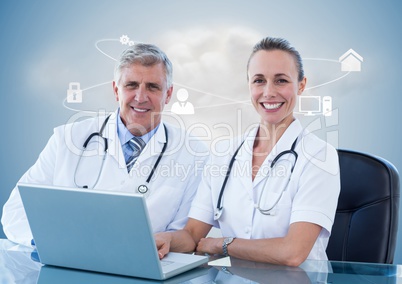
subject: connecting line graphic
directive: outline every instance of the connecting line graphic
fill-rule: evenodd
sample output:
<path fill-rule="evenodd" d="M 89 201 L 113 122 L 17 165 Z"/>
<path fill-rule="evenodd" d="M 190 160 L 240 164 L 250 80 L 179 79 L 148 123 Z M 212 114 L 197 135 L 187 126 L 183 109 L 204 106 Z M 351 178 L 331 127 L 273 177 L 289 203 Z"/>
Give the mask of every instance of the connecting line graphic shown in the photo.
<path fill-rule="evenodd" d="M 102 50 L 99 46 L 100 43 L 105 42 L 119 42 L 119 40 L 117 39 L 102 39 L 95 42 L 95 48 L 102 54 L 115 62 L 117 62 L 117 59 L 114 58 Z M 89 113 L 93 114 L 94 113 L 98 113 L 95 111 L 89 111 L 87 110 L 83 111 L 78 109 L 72 108 L 66 105 L 67 99 L 68 98 L 65 98 L 62 103 L 63 107 L 69 110 L 76 112 L 82 112 Z M 82 92 L 99 87 L 105 85 L 110 84 L 113 82 L 111 81 L 107 81 L 109 82 L 105 82 L 91 86 L 81 90 Z"/>
<path fill-rule="evenodd" d="M 202 93 L 202 94 L 224 100 L 229 102 L 217 104 L 212 105 L 195 107 L 195 109 L 211 108 L 232 105 L 236 104 L 251 105 L 250 100 L 242 100 L 232 99 L 224 96 L 211 93 L 182 84 L 181 83 L 173 82 L 174 85 L 196 92 Z M 95 42 L 95 48 L 102 54 L 117 63 L 117 59 L 104 52 L 99 45 L 105 42 L 118 42 L 122 43 L 122 41 L 118 39 L 102 39 Z M 342 79 L 350 74 L 351 71 L 348 71 L 347 73 L 337 78 L 327 82 L 310 87 L 309 87 L 304 90 L 309 90 L 321 87 L 335 82 Z M 320 58 L 303 58 L 303 60 L 325 61 L 330 62 L 341 63 L 337 60 L 328 59 Z M 108 84 L 112 84 L 112 81 L 105 82 L 82 89 L 82 92 Z M 67 99 L 66 97 L 62 103 L 65 108 L 72 111 L 79 112 L 83 110 L 81 110 L 72 108 L 66 105 Z M 83 111 L 89 113 L 96 113 L 93 111 Z M 135 43 L 140 43 L 136 41 Z"/>
<path fill-rule="evenodd" d="M 205 107 L 195 107 L 195 109 L 199 109 L 215 107 L 228 105 L 237 104 L 243 104 L 250 105 L 251 103 L 247 100 L 242 101 L 234 99 L 229 98 L 211 93 L 200 90 L 192 87 L 175 82 L 173 82 L 173 84 L 187 89 L 190 90 L 201 93 L 205 95 L 206 95 L 218 98 L 225 100 L 230 101 L 229 103 L 220 104 L 204 106 Z"/>
<path fill-rule="evenodd" d="M 117 62 L 117 59 L 114 58 L 106 53 L 102 50 L 101 49 L 98 45 L 99 43 L 104 42 L 108 42 L 112 41 L 113 42 L 117 42 L 115 41 L 119 42 L 119 40 L 117 39 L 101 39 L 103 40 L 98 40 L 95 44 L 96 49 L 102 54 L 116 62 Z"/>
<path fill-rule="evenodd" d="M 82 89 L 82 92 L 105 85 L 113 83 L 111 82 L 113 81 L 110 81 L 106 82 L 91 86 L 84 89 Z M 69 110 L 77 112 L 81 112 L 82 110 L 75 109 L 70 107 L 66 105 L 67 99 L 68 98 L 65 98 L 62 103 L 65 108 Z M 98 112 L 92 111 L 84 111 L 82 112 L 91 113 L 96 113 Z"/>
<path fill-rule="evenodd" d="M 337 78 L 327 82 L 317 85 L 307 88 L 304 90 L 309 90 L 324 86 L 335 82 L 347 76 L 351 73 L 351 67 L 350 69 L 349 67 L 349 71 L 343 75 Z M 339 61 L 330 59 L 316 58 L 303 58 L 303 60 L 307 60 L 322 61 L 326 61 L 331 62 L 340 63 Z M 350 67 L 350 65 L 346 63 L 343 63 L 349 66 Z"/>
<path fill-rule="evenodd" d="M 200 109 L 211 108 L 215 107 L 226 106 L 236 104 L 251 105 L 251 102 L 249 100 L 245 100 L 245 101 L 232 102 L 219 104 L 211 105 L 200 107 L 195 107 L 195 109 Z"/>

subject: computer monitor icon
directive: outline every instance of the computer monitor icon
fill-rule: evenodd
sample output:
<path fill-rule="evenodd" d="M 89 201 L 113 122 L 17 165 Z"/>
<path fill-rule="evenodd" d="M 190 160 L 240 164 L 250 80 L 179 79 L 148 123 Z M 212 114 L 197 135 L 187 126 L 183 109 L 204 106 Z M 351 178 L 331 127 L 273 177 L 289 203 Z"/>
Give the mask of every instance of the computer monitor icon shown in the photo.
<path fill-rule="evenodd" d="M 321 112 L 321 97 L 319 96 L 299 96 L 299 112 L 305 115 L 306 116 L 311 116 L 322 113 Z"/>

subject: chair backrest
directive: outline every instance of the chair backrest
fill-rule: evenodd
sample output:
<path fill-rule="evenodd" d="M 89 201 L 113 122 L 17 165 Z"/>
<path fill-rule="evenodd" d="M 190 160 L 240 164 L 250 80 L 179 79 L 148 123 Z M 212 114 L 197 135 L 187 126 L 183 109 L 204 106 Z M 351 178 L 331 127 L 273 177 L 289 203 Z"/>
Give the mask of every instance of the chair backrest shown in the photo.
<path fill-rule="evenodd" d="M 335 220 L 327 249 L 327 255 L 330 260 L 384 263 L 392 263 L 396 246 L 398 223 L 400 192 L 399 175 L 397 169 L 389 162 L 379 157 L 348 150 L 338 150 L 340 166 L 341 188 Z"/>

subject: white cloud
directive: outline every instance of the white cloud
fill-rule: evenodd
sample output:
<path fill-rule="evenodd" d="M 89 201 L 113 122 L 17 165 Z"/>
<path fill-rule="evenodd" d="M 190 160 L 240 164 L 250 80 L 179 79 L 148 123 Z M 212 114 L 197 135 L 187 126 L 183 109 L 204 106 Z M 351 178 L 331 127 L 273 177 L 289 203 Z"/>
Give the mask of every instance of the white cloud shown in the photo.
<path fill-rule="evenodd" d="M 195 116 L 183 116 L 186 125 L 202 122 L 212 129 L 215 124 L 226 123 L 238 134 L 248 125 L 257 121 L 253 108 L 249 103 L 249 97 L 246 76 L 246 65 L 253 46 L 263 37 L 253 30 L 242 27 L 234 27 L 232 28 L 217 28 L 213 29 L 199 28 L 190 28 L 186 30 L 165 32 L 163 37 L 159 37 L 155 43 L 165 51 L 173 63 L 174 73 L 175 91 L 184 86 L 189 87 L 189 101 L 195 106 Z M 237 110 L 241 110 L 243 120 L 239 123 Z M 174 96 L 170 105 L 165 108 L 169 109 L 176 99 L 174 91 Z M 218 130 L 212 130 L 215 136 L 220 134 Z M 233 101 L 246 102 L 237 104 Z"/>

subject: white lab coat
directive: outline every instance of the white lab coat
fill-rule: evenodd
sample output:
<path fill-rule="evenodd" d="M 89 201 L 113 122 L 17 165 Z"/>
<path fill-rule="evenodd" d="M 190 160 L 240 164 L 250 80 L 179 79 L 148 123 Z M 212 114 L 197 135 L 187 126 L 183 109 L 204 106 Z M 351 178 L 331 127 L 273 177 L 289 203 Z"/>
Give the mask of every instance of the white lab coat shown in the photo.
<path fill-rule="evenodd" d="M 218 221 L 214 220 L 219 195 L 230 160 L 241 141 L 234 141 L 220 145 L 215 153 L 211 153 L 210 158 L 206 165 L 204 176 L 190 210 L 189 217 L 200 220 L 221 229 L 222 235 L 248 239 L 272 238 L 285 236 L 291 223 L 303 221 L 318 224 L 323 228 L 308 258 L 313 259 L 328 259 L 325 252 L 334 219 L 340 187 L 339 165 L 337 152 L 334 148 L 311 133 L 303 129 L 299 121 L 295 120 L 288 128 L 263 163 L 256 177 L 252 181 L 252 151 L 257 129 L 252 130 L 246 137 L 233 165 L 232 170 L 224 191 L 222 201 L 223 209 L 222 214 Z M 294 156 L 289 154 L 280 159 L 273 173 L 275 177 L 267 177 L 272 160 L 280 153 L 289 149 L 298 136 L 298 140 L 295 150 L 299 155 L 288 185 L 280 198 L 283 186 L 277 186 L 282 181 L 279 177 L 284 176 L 284 165 L 288 168 L 293 164 Z M 261 193 L 264 188 L 264 193 L 276 191 L 277 195 L 262 199 L 261 208 L 268 209 L 273 205 L 276 198 L 280 197 L 278 203 L 271 212 L 271 216 L 264 215 L 254 206 L 259 203 Z M 231 155 L 224 154 L 230 149 Z"/>
<path fill-rule="evenodd" d="M 99 181 L 94 188 L 104 190 L 114 190 L 134 192 L 139 184 L 144 184 L 161 151 L 166 140 L 165 131 L 163 125 L 166 125 L 168 132 L 168 144 L 165 152 L 150 182 L 146 200 L 152 225 L 154 232 L 180 229 L 185 225 L 189 208 L 201 178 L 203 167 L 208 155 L 208 150 L 204 144 L 192 137 L 191 139 L 181 130 L 165 123 L 161 124 L 142 152 L 130 173 L 128 174 L 119 138 L 117 134 L 116 112 L 111 115 L 102 135 L 107 139 L 109 148 L 106 158 L 104 152 L 104 144 L 98 135 L 92 139 L 82 157 L 77 169 L 83 143 L 91 133 L 98 132 L 105 120 L 104 116 L 84 120 L 55 128 L 52 136 L 36 162 L 21 178 L 19 182 L 71 187 L 87 185 L 91 189 L 99 175 Z M 31 233 L 17 187 L 12 192 L 3 209 L 2 222 L 4 232 L 9 240 L 29 246 L 32 237 Z M 104 156 L 104 164 L 101 174 L 99 174 Z"/>

